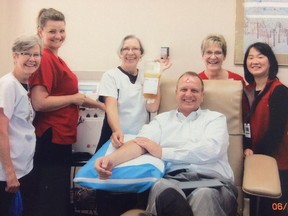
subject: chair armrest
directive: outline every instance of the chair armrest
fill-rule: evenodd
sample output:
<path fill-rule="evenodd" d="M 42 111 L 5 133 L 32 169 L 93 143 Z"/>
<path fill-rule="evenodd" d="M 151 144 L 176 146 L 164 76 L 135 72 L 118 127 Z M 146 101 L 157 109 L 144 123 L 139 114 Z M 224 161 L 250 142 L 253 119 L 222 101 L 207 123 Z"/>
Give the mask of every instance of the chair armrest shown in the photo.
<path fill-rule="evenodd" d="M 282 196 L 281 189 L 279 175 L 278 167 L 275 159 L 269 156 L 257 154 L 245 157 L 244 166 L 244 171 L 243 184 L 242 188 L 245 193 L 257 196 L 272 198 L 278 198 Z"/>

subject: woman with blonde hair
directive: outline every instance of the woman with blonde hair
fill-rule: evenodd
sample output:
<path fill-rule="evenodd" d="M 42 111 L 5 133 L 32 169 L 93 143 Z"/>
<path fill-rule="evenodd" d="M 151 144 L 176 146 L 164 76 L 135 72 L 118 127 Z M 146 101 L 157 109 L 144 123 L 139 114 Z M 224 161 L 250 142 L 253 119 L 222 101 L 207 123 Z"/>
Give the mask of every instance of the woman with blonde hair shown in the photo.
<path fill-rule="evenodd" d="M 199 75 L 202 79 L 208 79 L 225 80 L 230 79 L 237 80 L 241 80 L 245 85 L 243 78 L 243 77 L 238 74 L 228 70 L 224 69 L 222 66 L 227 54 L 227 46 L 225 38 L 222 35 L 218 34 L 210 34 L 202 41 L 201 48 L 202 58 L 204 62 L 206 67 L 204 71 L 200 72 Z"/>

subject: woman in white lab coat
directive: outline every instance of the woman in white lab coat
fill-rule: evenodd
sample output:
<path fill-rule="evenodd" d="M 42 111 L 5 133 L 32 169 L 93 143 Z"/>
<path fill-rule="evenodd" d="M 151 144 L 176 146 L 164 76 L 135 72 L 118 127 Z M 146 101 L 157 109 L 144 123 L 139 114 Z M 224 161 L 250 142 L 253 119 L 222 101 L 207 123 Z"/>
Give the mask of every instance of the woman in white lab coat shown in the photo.
<path fill-rule="evenodd" d="M 127 35 L 122 41 L 119 52 L 119 56 L 121 60 L 120 66 L 104 73 L 101 80 L 99 90 L 99 100 L 105 102 L 106 110 L 104 121 L 99 142 L 96 151 L 101 148 L 102 145 L 110 139 L 115 147 L 119 147 L 123 144 L 124 134 L 137 134 L 143 125 L 148 122 L 149 118 L 148 112 L 155 112 L 158 110 L 160 99 L 160 93 L 158 88 L 156 99 L 155 99 L 154 103 L 147 103 L 147 101 L 143 95 L 143 89 L 144 75 L 138 70 L 137 66 L 144 53 L 144 50 L 140 40 L 136 37 L 132 35 Z M 97 192 L 97 211 L 99 215 L 104 216 L 119 215 L 132 208 L 136 205 L 146 207 L 146 202 L 142 204 L 142 203 L 147 197 L 146 192 L 142 195 L 130 193 L 117 194 L 99 190 Z M 168 59 L 163 61 L 163 70 L 164 70 L 170 67 Z M 110 208 L 110 203 L 113 202 L 113 208 Z"/>
<path fill-rule="evenodd" d="M 120 147 L 123 143 L 124 134 L 137 134 L 143 125 L 148 122 L 149 118 L 148 112 L 155 112 L 158 110 L 160 98 L 160 92 L 158 91 L 155 101 L 152 103 L 147 103 L 147 101 L 143 95 L 143 89 L 144 75 L 137 68 L 138 63 L 144 54 L 144 50 L 141 41 L 136 37 L 132 35 L 127 35 L 122 41 L 119 52 L 119 56 L 121 60 L 121 65 L 104 73 L 101 80 L 99 91 L 100 100 L 104 100 L 106 107 L 106 113 L 101 133 L 101 135 L 96 152 L 110 137 L 114 147 Z M 164 70 L 170 67 L 168 59 L 163 60 L 163 70 Z"/>

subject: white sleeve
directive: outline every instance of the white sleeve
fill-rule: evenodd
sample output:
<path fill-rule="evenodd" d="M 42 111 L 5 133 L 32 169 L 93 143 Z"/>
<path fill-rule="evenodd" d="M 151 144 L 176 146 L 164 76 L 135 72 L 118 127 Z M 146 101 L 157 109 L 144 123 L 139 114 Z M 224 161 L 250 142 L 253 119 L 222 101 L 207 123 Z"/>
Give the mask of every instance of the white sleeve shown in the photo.
<path fill-rule="evenodd" d="M 161 128 L 159 123 L 155 117 L 149 124 L 145 124 L 140 131 L 137 136 L 138 137 L 144 137 L 154 141 L 155 142 L 159 144 L 160 143 L 161 133 Z"/>
<path fill-rule="evenodd" d="M 113 97 L 117 99 L 118 97 L 118 88 L 116 80 L 117 79 L 115 76 L 113 71 L 108 71 L 104 73 L 101 79 L 99 89 L 99 96 L 109 96 Z"/>
<path fill-rule="evenodd" d="M 12 82 L 9 82 L 9 80 L 5 80 L 4 83 L 2 80 L 0 83 L 0 107 L 2 107 L 4 112 L 4 113 L 8 119 L 11 119 L 12 116 L 14 111 L 15 103 L 15 87 Z"/>

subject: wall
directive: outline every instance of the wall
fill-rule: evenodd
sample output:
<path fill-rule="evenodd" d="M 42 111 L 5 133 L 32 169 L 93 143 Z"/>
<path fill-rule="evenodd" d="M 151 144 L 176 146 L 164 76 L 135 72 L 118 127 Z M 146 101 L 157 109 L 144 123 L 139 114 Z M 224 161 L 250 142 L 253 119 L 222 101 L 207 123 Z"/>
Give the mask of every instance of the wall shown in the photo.
<path fill-rule="evenodd" d="M 60 54 L 66 61 L 70 67 L 82 79 L 97 79 L 101 77 L 100 71 L 105 71 L 119 64 L 119 59 L 116 53 L 121 40 L 126 34 L 134 34 L 140 38 L 144 45 L 146 52 L 139 67 L 141 68 L 143 62 L 147 59 L 159 57 L 161 46 L 169 46 L 173 67 L 166 72 L 166 76 L 174 77 L 188 70 L 201 71 L 204 67 L 201 57 L 200 46 L 202 40 L 208 33 L 222 33 L 228 42 L 228 55 L 224 63 L 224 67 L 243 75 L 242 65 L 234 65 L 234 47 L 236 0 L 158 0 L 44 0 L 1 0 L 0 7 L 0 30 L 1 34 L 0 49 L 0 76 L 12 69 L 11 46 L 16 36 L 23 34 L 36 34 L 36 18 L 39 10 L 44 7 L 52 7 L 61 11 L 65 14 L 67 23 L 67 37 Z M 280 67 L 279 77 L 288 85 L 287 67 Z"/>

